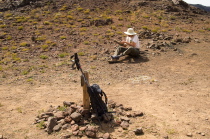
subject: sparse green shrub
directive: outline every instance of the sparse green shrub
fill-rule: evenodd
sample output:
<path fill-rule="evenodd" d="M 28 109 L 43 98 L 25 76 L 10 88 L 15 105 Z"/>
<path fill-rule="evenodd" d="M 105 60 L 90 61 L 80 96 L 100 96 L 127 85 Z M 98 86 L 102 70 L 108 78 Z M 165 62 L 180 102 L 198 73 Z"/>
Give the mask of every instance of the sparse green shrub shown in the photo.
<path fill-rule="evenodd" d="M 83 32 L 79 34 L 82 36 L 87 35 L 85 34 L 87 33 Z"/>
<path fill-rule="evenodd" d="M 29 70 L 24 70 L 23 72 L 22 70 L 22 75 L 26 75 L 31 71 Z"/>
<path fill-rule="evenodd" d="M 170 16 L 170 20 L 175 20 L 177 18 L 174 16 Z"/>
<path fill-rule="evenodd" d="M 62 40 L 68 38 L 65 36 L 60 36 L 60 40 L 61 38 Z"/>
<path fill-rule="evenodd" d="M 65 53 L 62 53 L 58 55 L 60 56 L 58 57 L 63 58 L 69 54 Z"/>
<path fill-rule="evenodd" d="M 24 48 L 23 50 L 22 48 L 22 52 L 26 52 L 30 50 L 28 48 Z"/>
<path fill-rule="evenodd" d="M 35 39 L 38 41 L 45 41 L 46 40 L 46 36 L 39 36 Z"/>
<path fill-rule="evenodd" d="M 182 31 L 187 33 L 191 33 L 193 31 L 191 30 L 183 29 Z"/>
<path fill-rule="evenodd" d="M 49 25 L 52 24 L 48 21 L 44 21 L 43 25 L 44 24 L 45 25 Z"/>
<path fill-rule="evenodd" d="M 119 17 L 118 20 L 121 21 L 123 20 L 123 17 Z"/>
<path fill-rule="evenodd" d="M 131 25 L 127 25 L 127 28 L 131 28 L 132 26 Z"/>
<path fill-rule="evenodd" d="M 86 9 L 84 12 L 84 14 L 89 14 L 90 13 L 90 9 Z"/>
<path fill-rule="evenodd" d="M 67 106 L 61 106 L 57 108 L 59 109 L 57 110 L 61 111 L 65 111 L 67 108 Z"/>
<path fill-rule="evenodd" d="M 145 13 L 141 15 L 143 16 L 141 17 L 145 18 L 149 18 L 151 17 L 147 14 Z"/>
<path fill-rule="evenodd" d="M 83 28 L 78 29 L 81 31 L 87 31 L 87 28 L 83 27 Z"/>
<path fill-rule="evenodd" d="M 27 82 L 32 82 L 33 80 L 33 78 L 29 78 L 28 77 Z"/>
<path fill-rule="evenodd" d="M 82 19 L 78 19 L 77 22 L 82 22 L 84 20 Z"/>
<path fill-rule="evenodd" d="M 111 26 L 111 29 L 116 30 L 117 30 L 116 26 Z"/>
<path fill-rule="evenodd" d="M 12 38 L 12 36 L 8 35 L 6 39 L 9 40 L 13 39 Z"/>
<path fill-rule="evenodd" d="M 6 28 L 6 25 L 4 24 L 2 25 L 0 25 L 0 28 Z"/>
<path fill-rule="evenodd" d="M 117 24 L 117 26 L 122 27 L 124 25 L 121 23 L 119 24 Z"/>
<path fill-rule="evenodd" d="M 2 46 L 2 50 L 8 50 L 10 48 L 8 46 L 4 46 L 3 48 Z"/>
<path fill-rule="evenodd" d="M 114 13 L 118 14 L 122 14 L 124 12 L 122 10 L 118 10 Z"/>
<path fill-rule="evenodd" d="M 73 16 L 69 15 L 66 17 L 71 20 L 74 19 Z"/>
<path fill-rule="evenodd" d="M 27 42 L 23 42 L 19 44 L 21 45 L 20 46 L 24 47 L 28 45 L 28 43 Z"/>
<path fill-rule="evenodd" d="M 17 46 L 12 46 L 11 48 L 12 50 L 16 50 L 17 48 Z"/>
<path fill-rule="evenodd" d="M 41 48 L 45 51 L 50 47 L 46 44 L 42 45 Z"/>
<path fill-rule="evenodd" d="M 81 7 L 77 7 L 78 12 L 79 11 L 83 11 L 83 8 Z"/>
<path fill-rule="evenodd" d="M 27 18 L 23 17 L 15 17 L 16 19 L 16 23 L 21 23 L 27 21 Z"/>
<path fill-rule="evenodd" d="M 48 59 L 48 56 L 44 55 L 41 55 L 40 58 L 43 59 Z"/>
<path fill-rule="evenodd" d="M 142 30 L 143 29 L 147 30 L 149 28 L 146 26 L 142 26 Z"/>
<path fill-rule="evenodd" d="M 204 33 L 206 31 L 204 30 L 198 30 L 199 32 Z"/>
<path fill-rule="evenodd" d="M 5 13 L 4 17 L 11 17 L 13 15 L 10 13 Z"/>
<path fill-rule="evenodd" d="M 16 29 L 20 30 L 23 30 L 23 26 L 20 26 Z"/>
<path fill-rule="evenodd" d="M 93 36 L 99 36 L 99 34 L 98 33 L 94 33 Z"/>
<path fill-rule="evenodd" d="M 79 57 L 80 56 L 84 56 L 86 54 L 83 52 L 78 52 Z"/>
<path fill-rule="evenodd" d="M 3 71 L 3 68 L 0 64 L 0 71 Z"/>
<path fill-rule="evenodd" d="M 88 41 L 84 41 L 85 46 L 86 45 L 89 45 L 91 43 Z"/>
<path fill-rule="evenodd" d="M 17 113 L 22 113 L 23 112 L 21 107 L 17 107 L 16 110 L 19 112 Z"/>
<path fill-rule="evenodd" d="M 61 6 L 63 7 L 58 10 L 63 11 L 67 10 L 67 6 L 65 5 L 63 6 Z"/>
<path fill-rule="evenodd" d="M 39 129 L 44 129 L 46 127 L 45 122 L 46 121 L 42 121 L 38 123 L 37 123 L 36 127 L 41 128 Z"/>

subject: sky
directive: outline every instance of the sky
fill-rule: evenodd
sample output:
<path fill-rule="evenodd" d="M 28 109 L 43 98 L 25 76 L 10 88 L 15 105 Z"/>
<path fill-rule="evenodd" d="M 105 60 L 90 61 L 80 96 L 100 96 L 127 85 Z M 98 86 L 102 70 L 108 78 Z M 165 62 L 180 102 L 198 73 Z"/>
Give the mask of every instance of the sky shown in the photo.
<path fill-rule="evenodd" d="M 201 4 L 205 6 L 210 6 L 210 0 L 182 0 L 190 4 Z"/>

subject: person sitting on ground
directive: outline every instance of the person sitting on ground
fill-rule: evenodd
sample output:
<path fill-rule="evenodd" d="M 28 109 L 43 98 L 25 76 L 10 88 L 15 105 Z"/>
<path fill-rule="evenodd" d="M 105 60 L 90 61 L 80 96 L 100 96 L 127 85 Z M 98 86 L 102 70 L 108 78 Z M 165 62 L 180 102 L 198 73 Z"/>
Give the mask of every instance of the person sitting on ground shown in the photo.
<path fill-rule="evenodd" d="M 128 27 L 127 32 L 124 32 L 127 36 L 125 41 L 118 42 L 116 41 L 120 46 L 116 49 L 114 55 L 111 56 L 112 60 L 112 61 L 116 61 L 120 59 L 119 58 L 126 55 L 133 56 L 134 56 L 134 57 L 139 55 L 140 54 L 139 47 L 140 49 L 139 39 L 136 32 L 135 33 L 133 28 L 129 28 Z"/>

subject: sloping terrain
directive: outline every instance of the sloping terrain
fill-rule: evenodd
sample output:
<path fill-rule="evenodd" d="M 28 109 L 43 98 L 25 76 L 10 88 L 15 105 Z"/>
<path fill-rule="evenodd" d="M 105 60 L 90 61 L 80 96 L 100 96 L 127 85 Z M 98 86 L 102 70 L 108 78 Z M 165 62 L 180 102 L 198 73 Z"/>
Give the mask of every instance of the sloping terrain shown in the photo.
<path fill-rule="evenodd" d="M 31 139 L 42 138 L 56 139 L 62 137 L 62 132 L 49 135 L 45 132 L 37 128 L 33 123 L 36 115 L 45 110 L 51 105 L 61 105 L 63 101 L 73 101 L 77 103 L 82 103 L 82 89 L 80 85 L 80 71 L 71 70 L 71 62 L 69 57 L 76 52 L 78 53 L 81 61 L 82 68 L 90 73 L 90 82 L 99 84 L 103 90 L 107 93 L 108 98 L 120 104 L 130 107 L 134 110 L 144 112 L 144 116 L 136 119 L 132 123 L 128 130 L 124 130 L 117 128 L 109 131 L 112 138 L 139 138 L 143 139 L 164 138 L 180 139 L 191 138 L 207 139 L 210 138 L 209 118 L 210 88 L 209 76 L 210 64 L 209 48 L 210 21 L 208 13 L 186 4 L 175 4 L 171 1 L 164 1 L 160 0 L 146 1 L 112 0 L 107 1 L 103 0 L 96 1 L 90 0 L 85 0 L 81 1 L 77 0 L 67 1 L 62 0 L 58 1 L 35 1 L 29 5 L 0 12 L 0 122 L 0 133 L 4 138 L 18 139 L 27 138 Z M 134 27 L 139 36 L 141 43 L 141 55 L 137 58 L 126 57 L 121 59 L 119 63 L 109 65 L 107 61 L 113 53 L 116 45 L 113 40 L 121 40 L 126 36 L 122 33 L 130 27 Z M 142 127 L 144 132 L 143 136 L 135 136 L 132 130 L 138 127 Z"/>

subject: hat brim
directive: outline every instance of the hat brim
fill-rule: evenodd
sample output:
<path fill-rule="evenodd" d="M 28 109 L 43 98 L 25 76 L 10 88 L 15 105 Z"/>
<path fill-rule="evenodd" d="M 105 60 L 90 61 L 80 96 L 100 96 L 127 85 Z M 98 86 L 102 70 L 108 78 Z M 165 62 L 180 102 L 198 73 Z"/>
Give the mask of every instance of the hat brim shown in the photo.
<path fill-rule="evenodd" d="M 128 35 L 135 35 L 138 34 L 134 32 L 134 33 L 123 32 Z"/>

